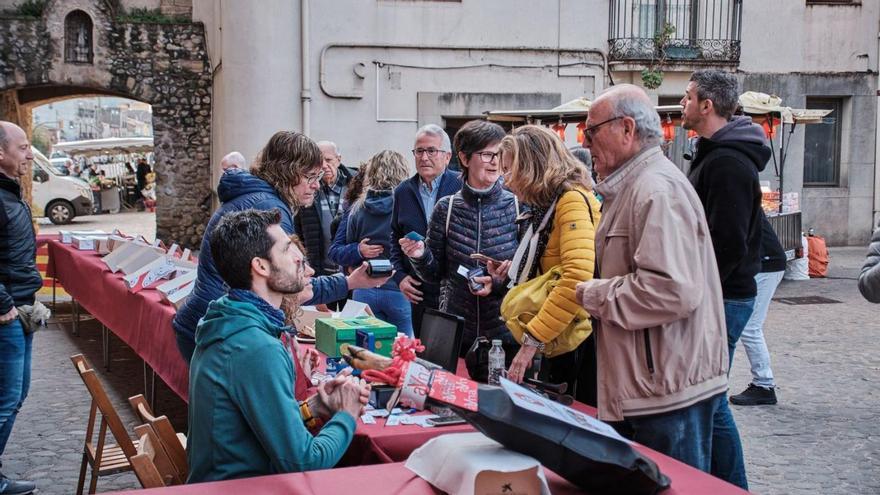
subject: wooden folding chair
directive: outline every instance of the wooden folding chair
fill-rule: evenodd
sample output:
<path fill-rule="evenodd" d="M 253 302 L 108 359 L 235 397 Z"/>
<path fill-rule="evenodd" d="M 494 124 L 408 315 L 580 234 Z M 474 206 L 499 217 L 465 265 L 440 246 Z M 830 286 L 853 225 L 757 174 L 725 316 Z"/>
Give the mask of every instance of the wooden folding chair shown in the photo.
<path fill-rule="evenodd" d="M 98 477 L 132 470 L 129 459 L 137 454 L 138 441 L 132 441 L 121 419 L 109 399 L 105 390 L 95 372 L 88 364 L 82 354 L 71 356 L 74 366 L 87 388 L 92 398 L 83 452 L 83 457 L 76 495 L 82 495 L 87 466 L 91 466 L 91 477 L 88 494 L 95 493 Z M 99 411 L 101 415 L 97 441 L 93 443 L 96 416 Z M 108 426 L 117 445 L 105 443 Z"/>
<path fill-rule="evenodd" d="M 176 433 L 167 417 L 163 415 L 156 417 L 143 395 L 140 394 L 129 398 L 129 402 L 140 420 L 151 426 L 165 452 L 175 468 L 180 479 L 185 480 L 188 475 L 188 464 L 186 450 L 186 436 L 181 433 Z"/>
<path fill-rule="evenodd" d="M 131 458 L 132 469 L 144 488 L 155 488 L 183 484 L 186 480 L 181 480 L 175 468 L 168 457 L 157 436 L 150 425 L 145 424 L 135 428 L 135 432 L 139 439 L 138 454 Z"/>

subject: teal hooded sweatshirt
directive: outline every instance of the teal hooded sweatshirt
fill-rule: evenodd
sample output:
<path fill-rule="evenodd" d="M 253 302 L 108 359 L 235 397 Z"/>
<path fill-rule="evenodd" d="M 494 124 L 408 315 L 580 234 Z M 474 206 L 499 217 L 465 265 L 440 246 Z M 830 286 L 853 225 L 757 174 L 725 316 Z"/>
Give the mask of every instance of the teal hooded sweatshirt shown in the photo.
<path fill-rule="evenodd" d="M 253 304 L 230 299 L 225 296 L 210 303 L 206 314 L 197 327 L 195 352 L 190 367 L 189 398 L 189 433 L 187 447 L 189 466 L 189 483 L 331 468 L 340 460 L 352 440 L 355 428 L 355 419 L 347 412 L 338 412 L 327 422 L 316 436 L 312 436 L 304 425 L 294 393 L 295 375 L 294 364 L 279 337 L 282 330 Z"/>

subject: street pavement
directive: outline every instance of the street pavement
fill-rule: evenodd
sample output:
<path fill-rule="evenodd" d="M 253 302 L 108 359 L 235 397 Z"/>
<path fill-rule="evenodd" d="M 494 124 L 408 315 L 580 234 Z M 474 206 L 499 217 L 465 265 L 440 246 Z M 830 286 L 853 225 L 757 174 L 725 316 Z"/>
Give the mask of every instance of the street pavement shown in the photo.
<path fill-rule="evenodd" d="M 753 492 L 767 494 L 880 494 L 880 402 L 876 385 L 880 380 L 879 307 L 862 300 L 855 281 L 866 250 L 862 248 L 832 248 L 829 278 L 798 282 L 783 281 L 775 297 L 824 296 L 842 303 L 794 306 L 773 301 L 765 328 L 778 388 L 778 406 L 732 407 L 742 437 L 749 479 Z M 143 392 L 143 363 L 118 339 L 112 337 L 111 366 L 109 372 L 102 368 L 100 326 L 94 319 L 83 323 L 79 336 L 71 336 L 69 306 L 61 306 L 49 328 L 36 333 L 30 395 L 22 409 L 3 459 L 4 474 L 36 480 L 42 494 L 67 494 L 75 492 L 90 401 L 88 393 L 73 368 L 68 356 L 82 352 L 96 369 L 124 423 L 130 428 L 137 425 L 126 398 Z M 186 420 L 185 405 L 159 382 L 156 412 L 168 415 L 178 431 L 184 431 Z M 731 375 L 731 393 L 740 393 L 750 381 L 747 359 L 741 345 L 737 351 Z M 131 472 L 100 478 L 98 492 L 139 487 Z"/>

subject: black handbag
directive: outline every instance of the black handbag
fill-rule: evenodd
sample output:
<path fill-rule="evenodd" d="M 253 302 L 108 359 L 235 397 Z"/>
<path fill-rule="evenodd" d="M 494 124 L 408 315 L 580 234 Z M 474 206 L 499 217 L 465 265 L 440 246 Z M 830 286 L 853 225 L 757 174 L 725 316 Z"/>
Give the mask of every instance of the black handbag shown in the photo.
<path fill-rule="evenodd" d="M 465 361 L 469 376 L 472 380 L 484 383 L 488 383 L 488 376 L 489 352 L 492 346 L 491 341 L 484 336 L 478 336 L 466 354 Z M 509 342 L 502 338 L 502 347 L 505 352 L 505 368 L 509 369 L 513 359 L 519 350 L 519 346 L 514 342 Z"/>

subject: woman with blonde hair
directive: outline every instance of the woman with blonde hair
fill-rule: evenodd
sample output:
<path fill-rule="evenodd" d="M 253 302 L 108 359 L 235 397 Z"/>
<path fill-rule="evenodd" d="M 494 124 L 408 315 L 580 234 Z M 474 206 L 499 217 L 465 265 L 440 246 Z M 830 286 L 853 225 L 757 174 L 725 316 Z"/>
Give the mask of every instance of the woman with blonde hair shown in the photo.
<path fill-rule="evenodd" d="M 559 278 L 535 315 L 524 325 L 520 348 L 509 369 L 509 378 L 518 382 L 523 379 L 536 354 L 552 347 L 561 333 L 577 320 L 581 336 L 586 337 L 591 329 L 575 294 L 577 283 L 592 279 L 595 259 L 594 237 L 599 218 L 599 205 L 591 191 L 590 178 L 587 168 L 567 150 L 564 144 L 551 130 L 528 124 L 515 130 L 500 142 L 500 160 L 506 185 L 521 201 L 530 207 L 530 213 L 520 221 L 520 244 L 512 261 L 490 266 L 494 276 L 508 275 L 512 286 L 522 284 L 554 269 L 559 270 Z M 570 390 L 577 379 L 581 361 L 579 349 L 546 360 L 542 363 L 541 378 L 554 383 L 568 382 Z"/>
<path fill-rule="evenodd" d="M 368 259 L 390 259 L 391 217 L 393 209 L 393 192 L 395 187 L 409 177 L 409 171 L 405 158 L 397 152 L 386 150 L 378 153 L 369 160 L 363 179 L 363 190 L 340 222 L 333 244 L 329 247 L 328 258 L 342 267 L 358 266 Z M 399 331 L 412 337 L 411 306 L 392 279 L 375 288 L 354 290 L 353 300 L 369 304 L 375 316 L 396 326 Z"/>

